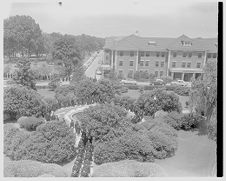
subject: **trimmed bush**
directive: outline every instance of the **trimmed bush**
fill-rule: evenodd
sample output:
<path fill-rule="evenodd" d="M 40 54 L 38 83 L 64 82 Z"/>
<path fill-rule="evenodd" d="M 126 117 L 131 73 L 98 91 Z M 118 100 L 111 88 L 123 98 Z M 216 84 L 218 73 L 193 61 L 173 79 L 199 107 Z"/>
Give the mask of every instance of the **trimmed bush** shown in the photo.
<path fill-rule="evenodd" d="M 7 177 L 37 177 L 46 174 L 51 175 L 57 177 L 65 177 L 69 176 L 67 174 L 61 166 L 54 164 L 44 164 L 40 162 L 28 160 L 21 160 L 19 161 L 11 161 L 4 163 L 4 176 Z"/>
<path fill-rule="evenodd" d="M 35 131 L 37 127 L 38 126 L 44 123 L 45 122 L 43 118 L 29 117 L 22 117 L 18 119 L 17 122 L 19 123 L 20 127 L 25 129 L 29 131 Z"/>
<path fill-rule="evenodd" d="M 51 121 L 37 127 L 36 131 L 30 133 L 22 131 L 18 131 L 14 129 L 10 129 L 10 131 L 6 132 L 4 138 L 4 153 L 13 160 L 17 160 L 26 159 L 35 160 L 47 163 L 60 163 L 67 162 L 74 158 L 76 154 L 75 143 L 75 134 L 67 126 L 64 122 L 55 121 Z M 11 134 L 12 136 L 7 137 Z"/>
<path fill-rule="evenodd" d="M 172 112 L 167 115 L 163 117 L 164 122 L 168 124 L 177 130 L 194 130 L 198 128 L 199 127 L 199 123 L 204 119 L 202 116 L 190 113 L 186 114 L 180 114 L 176 112 Z"/>
<path fill-rule="evenodd" d="M 189 96 L 190 90 L 190 88 L 188 87 L 182 86 L 173 85 L 169 86 L 166 86 L 166 90 L 169 91 L 173 91 L 177 94 L 181 96 Z"/>
<path fill-rule="evenodd" d="M 88 135 L 93 138 L 93 143 L 100 141 L 105 141 L 110 140 L 115 137 L 121 135 L 124 131 L 130 124 L 130 121 L 125 119 L 127 114 L 127 112 L 121 107 L 109 104 L 103 104 L 101 105 L 93 106 L 85 110 L 84 110 L 83 114 L 79 114 L 78 117 L 82 124 L 82 128 L 87 134 Z"/>
<path fill-rule="evenodd" d="M 37 117 L 42 116 L 43 118 L 46 113 L 46 107 L 45 103 L 42 99 L 40 95 L 35 91 L 30 89 L 25 88 L 25 87 L 18 86 L 16 87 L 8 87 L 4 89 L 4 112 L 8 113 L 12 116 L 18 119 L 19 117 L 24 116 L 33 116 Z"/>
<path fill-rule="evenodd" d="M 159 117 L 160 118 L 151 119 L 147 119 L 147 117 L 146 116 L 146 121 L 140 124 L 139 126 L 144 126 L 141 129 L 142 129 L 146 128 L 148 137 L 152 143 L 152 145 L 154 148 L 153 154 L 155 158 L 161 159 L 172 156 L 175 152 L 177 149 L 177 135 L 175 130 L 171 127 L 168 124 L 164 123 L 163 118 Z M 138 129 L 140 129 L 140 128 L 138 126 Z"/>
<path fill-rule="evenodd" d="M 179 130 L 181 129 L 181 120 L 184 115 L 180 113 L 174 111 L 172 112 L 171 112 L 167 115 L 163 117 L 164 122 L 173 127 L 174 129 Z"/>
<path fill-rule="evenodd" d="M 181 110 L 181 105 L 179 101 L 179 97 L 173 93 L 169 93 L 161 89 L 155 89 L 155 90 L 142 94 L 135 103 L 135 107 L 136 107 L 135 111 L 136 115 L 138 110 L 139 113 L 140 111 L 142 112 L 144 116 L 153 116 L 157 111 L 162 110 L 166 112 L 170 112 L 175 111 L 180 112 Z"/>
<path fill-rule="evenodd" d="M 119 106 L 123 107 L 128 110 L 133 110 L 133 106 L 135 101 L 136 100 L 128 96 L 116 96 L 114 100 L 113 99 L 114 104 Z"/>
<path fill-rule="evenodd" d="M 154 148 L 152 147 L 152 143 L 148 138 L 146 134 L 142 134 L 139 132 L 129 130 L 124 133 L 124 135 L 111 141 L 97 144 L 94 149 L 94 161 L 96 164 L 100 164 L 128 159 L 136 160 L 141 161 L 153 161 L 153 152 Z"/>
<path fill-rule="evenodd" d="M 184 130 L 194 130 L 198 128 L 199 127 L 199 123 L 204 120 L 206 119 L 200 115 L 195 115 L 197 114 L 188 113 L 190 114 L 184 114 L 184 115 L 181 120 L 181 129 Z"/>

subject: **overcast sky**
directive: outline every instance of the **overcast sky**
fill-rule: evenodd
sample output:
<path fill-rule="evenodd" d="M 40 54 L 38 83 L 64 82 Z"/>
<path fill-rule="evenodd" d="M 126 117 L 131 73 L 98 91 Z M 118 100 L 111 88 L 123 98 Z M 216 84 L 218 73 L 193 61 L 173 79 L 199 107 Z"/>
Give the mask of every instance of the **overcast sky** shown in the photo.
<path fill-rule="evenodd" d="M 166 37 L 177 37 L 183 34 L 193 38 L 198 37 L 217 37 L 217 1 L 211 0 L 199 1 L 189 0 L 157 0 L 153 1 L 149 0 L 78 0 L 68 1 L 62 0 L 62 5 L 60 6 L 56 0 L 45 3 L 43 2 L 39 3 L 13 3 L 10 7 L 9 15 L 29 15 L 33 17 L 40 26 L 43 31 L 48 33 L 57 32 L 76 35 L 81 34 L 87 34 L 101 37 L 112 36 L 124 36 L 132 34 L 139 30 L 139 36 Z"/>

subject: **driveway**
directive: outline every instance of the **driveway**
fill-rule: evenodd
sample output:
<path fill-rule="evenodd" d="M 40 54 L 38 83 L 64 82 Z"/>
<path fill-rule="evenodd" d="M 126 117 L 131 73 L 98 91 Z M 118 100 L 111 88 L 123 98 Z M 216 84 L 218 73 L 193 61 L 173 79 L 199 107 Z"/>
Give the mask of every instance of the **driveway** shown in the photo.
<path fill-rule="evenodd" d="M 85 72 L 85 74 L 86 76 L 91 78 L 95 78 L 97 68 L 100 67 L 101 63 L 100 63 L 102 60 L 103 55 L 103 51 L 100 51 L 100 52 L 89 66 Z"/>

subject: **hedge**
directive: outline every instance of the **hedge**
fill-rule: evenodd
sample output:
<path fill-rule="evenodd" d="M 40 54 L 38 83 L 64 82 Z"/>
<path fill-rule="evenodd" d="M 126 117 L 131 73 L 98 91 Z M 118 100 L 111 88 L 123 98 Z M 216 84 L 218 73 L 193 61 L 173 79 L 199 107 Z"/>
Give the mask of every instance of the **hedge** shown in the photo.
<path fill-rule="evenodd" d="M 172 112 L 167 115 L 163 117 L 164 121 L 165 122 L 177 130 L 186 130 L 186 131 L 190 130 L 194 130 L 198 128 L 199 128 L 199 124 L 204 118 L 202 116 L 195 114 L 191 113 L 185 114 L 180 114 L 176 112 Z"/>
<path fill-rule="evenodd" d="M 190 88 L 185 86 L 180 86 L 173 85 L 169 86 L 166 86 L 166 90 L 169 91 L 173 91 L 177 94 L 181 96 L 189 96 L 190 90 Z"/>
<path fill-rule="evenodd" d="M 17 120 L 17 121 L 22 129 L 23 128 L 24 128 L 29 131 L 35 131 L 37 127 L 45 122 L 43 118 L 29 117 L 22 117 Z"/>
<path fill-rule="evenodd" d="M 8 129 L 8 131 L 4 132 L 4 153 L 13 160 L 29 159 L 43 162 L 48 163 L 57 163 L 59 164 L 70 161 L 74 158 L 76 154 L 75 143 L 75 134 L 67 126 L 64 122 L 55 121 L 51 121 L 37 127 L 36 131 L 32 132 L 26 132 L 18 130 L 12 129 Z"/>
<path fill-rule="evenodd" d="M 146 134 L 141 134 L 137 132 L 128 130 L 129 131 L 126 131 L 124 135 L 111 141 L 97 144 L 94 148 L 94 162 L 97 164 L 102 164 L 104 163 L 130 159 L 141 161 L 153 161 L 153 153 L 154 147 L 153 149 L 152 143 L 148 138 Z"/>

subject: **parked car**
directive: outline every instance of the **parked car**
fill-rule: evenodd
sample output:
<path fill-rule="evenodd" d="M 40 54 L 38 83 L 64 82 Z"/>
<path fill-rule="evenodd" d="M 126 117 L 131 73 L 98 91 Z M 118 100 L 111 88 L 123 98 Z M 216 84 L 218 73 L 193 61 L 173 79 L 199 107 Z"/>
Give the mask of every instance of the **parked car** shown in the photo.
<path fill-rule="evenodd" d="M 156 79 L 153 83 L 153 85 L 164 85 L 165 84 L 163 80 L 161 79 Z"/>
<path fill-rule="evenodd" d="M 121 80 L 121 84 L 122 83 L 125 85 L 137 85 L 137 82 L 134 80 Z"/>
<path fill-rule="evenodd" d="M 186 86 L 186 82 L 182 80 L 179 80 L 171 82 L 171 85 L 184 86 Z"/>
<path fill-rule="evenodd" d="M 191 82 L 186 82 L 182 80 L 178 80 L 170 83 L 172 84 L 170 85 L 175 85 L 182 86 L 191 87 L 192 82 L 191 84 Z"/>
<path fill-rule="evenodd" d="M 96 73 L 96 75 L 102 75 L 102 72 L 99 70 L 97 70 Z"/>

